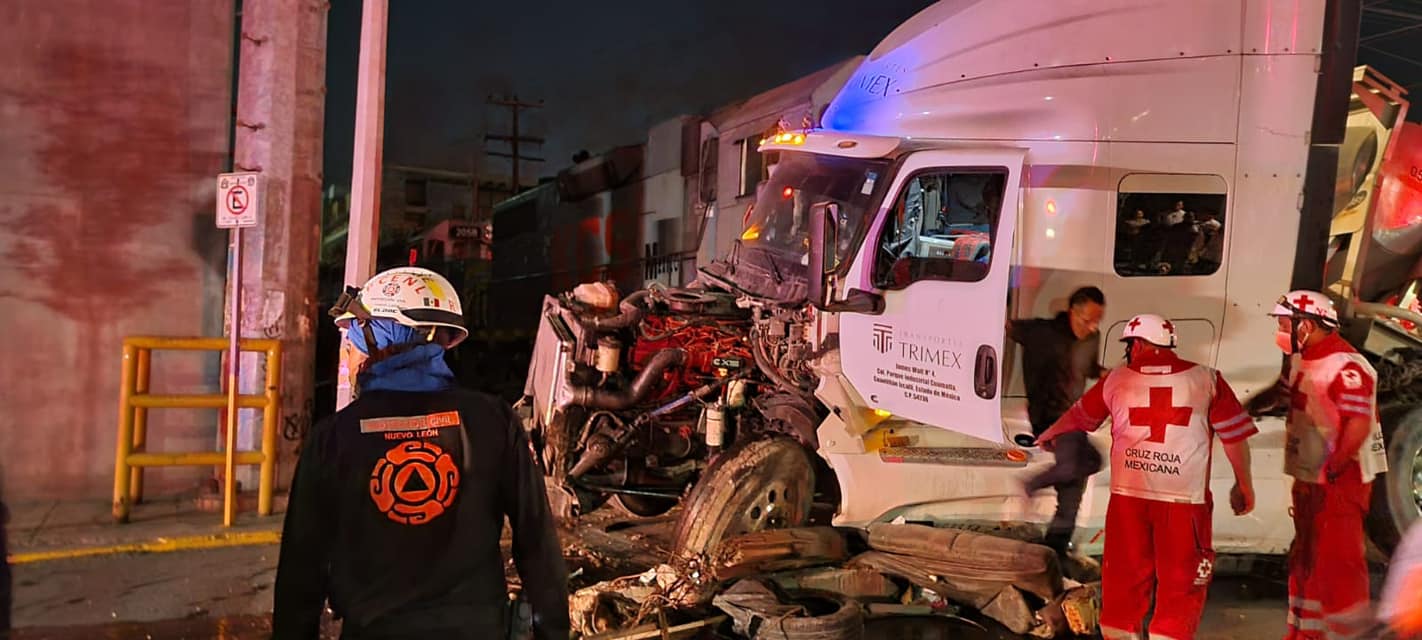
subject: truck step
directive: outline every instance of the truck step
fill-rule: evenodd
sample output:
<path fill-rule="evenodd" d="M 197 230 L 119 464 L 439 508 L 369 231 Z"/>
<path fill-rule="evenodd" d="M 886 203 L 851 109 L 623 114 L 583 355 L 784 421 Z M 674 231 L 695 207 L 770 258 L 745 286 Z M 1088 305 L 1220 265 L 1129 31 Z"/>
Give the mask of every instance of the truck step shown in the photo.
<path fill-rule="evenodd" d="M 1023 467 L 1027 465 L 1029 457 L 1024 450 L 1013 448 L 978 447 L 887 447 L 879 450 L 881 461 L 888 463 L 957 465 L 996 466 Z"/>

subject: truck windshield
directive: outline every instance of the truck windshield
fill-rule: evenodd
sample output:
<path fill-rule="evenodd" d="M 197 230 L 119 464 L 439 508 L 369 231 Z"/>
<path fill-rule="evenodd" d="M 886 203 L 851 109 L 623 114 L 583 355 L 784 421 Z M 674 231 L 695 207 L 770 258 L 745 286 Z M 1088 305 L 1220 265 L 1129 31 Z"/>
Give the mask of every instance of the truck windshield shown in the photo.
<path fill-rule="evenodd" d="M 740 240 L 747 249 L 763 249 L 796 256 L 795 265 L 807 253 L 809 240 L 809 213 L 812 206 L 824 202 L 835 202 L 840 207 L 836 264 L 844 262 L 874 213 L 869 209 L 885 187 L 888 161 L 847 158 L 799 152 L 782 152 L 769 180 L 760 186 L 758 195 L 748 214 Z"/>

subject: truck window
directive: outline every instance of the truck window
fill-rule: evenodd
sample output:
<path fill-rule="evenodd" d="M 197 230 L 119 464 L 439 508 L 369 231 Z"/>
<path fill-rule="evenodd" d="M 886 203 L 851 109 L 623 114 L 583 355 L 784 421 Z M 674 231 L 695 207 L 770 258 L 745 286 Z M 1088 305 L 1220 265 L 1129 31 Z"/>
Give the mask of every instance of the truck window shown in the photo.
<path fill-rule="evenodd" d="M 1219 270 L 1224 254 L 1226 195 L 1223 191 L 1224 179 L 1216 176 L 1128 176 L 1119 192 L 1115 234 L 1114 267 L 1117 274 L 1126 277 L 1207 276 Z M 1156 182 L 1167 179 L 1198 181 L 1206 178 L 1218 193 L 1201 193 L 1197 191 L 1128 190 L 1129 182 L 1142 183 L 1146 178 Z"/>
<path fill-rule="evenodd" d="M 973 282 L 986 278 L 993 255 L 993 238 L 997 229 L 1007 172 L 1001 169 L 922 172 L 910 178 L 899 195 L 880 233 L 875 268 L 875 285 L 883 289 L 899 289 L 919 280 L 939 280 Z"/>
<path fill-rule="evenodd" d="M 764 136 L 756 135 L 741 140 L 736 143 L 739 159 L 739 172 L 738 195 L 743 196 L 756 194 L 756 187 L 769 177 L 767 158 L 758 149 L 761 140 Z"/>

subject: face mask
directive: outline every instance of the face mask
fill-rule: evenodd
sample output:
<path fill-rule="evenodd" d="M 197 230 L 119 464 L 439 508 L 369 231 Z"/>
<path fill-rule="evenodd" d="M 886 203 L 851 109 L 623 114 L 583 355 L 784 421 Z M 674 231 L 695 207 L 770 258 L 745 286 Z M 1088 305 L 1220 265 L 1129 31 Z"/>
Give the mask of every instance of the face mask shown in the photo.
<path fill-rule="evenodd" d="M 1275 342 L 1278 348 L 1284 353 L 1290 355 L 1294 353 L 1291 332 L 1287 330 L 1280 330 L 1276 332 Z"/>
<path fill-rule="evenodd" d="M 1293 342 L 1291 338 L 1291 332 L 1288 330 L 1280 330 L 1276 332 L 1276 345 L 1286 354 L 1292 354 L 1296 353 Z M 1305 334 L 1302 332 L 1296 332 L 1298 336 L 1298 344 L 1302 345 L 1307 342 L 1310 334 Z"/>

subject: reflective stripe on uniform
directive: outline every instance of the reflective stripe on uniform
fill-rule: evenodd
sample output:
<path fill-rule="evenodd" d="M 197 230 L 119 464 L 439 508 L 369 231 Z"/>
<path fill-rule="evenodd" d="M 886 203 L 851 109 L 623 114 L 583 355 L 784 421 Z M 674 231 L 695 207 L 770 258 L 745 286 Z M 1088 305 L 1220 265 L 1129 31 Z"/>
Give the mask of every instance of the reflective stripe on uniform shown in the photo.
<path fill-rule="evenodd" d="M 1215 431 L 1227 431 L 1250 420 L 1248 414 L 1239 414 L 1221 423 L 1214 425 Z"/>
<path fill-rule="evenodd" d="M 1289 601 L 1290 608 L 1296 608 L 1302 610 L 1315 612 L 1316 616 L 1322 616 L 1322 604 L 1317 600 L 1290 596 Z"/>
<path fill-rule="evenodd" d="M 1347 638 L 1352 638 L 1356 637 L 1370 626 L 1370 606 L 1360 603 L 1346 610 L 1325 615 L 1323 620 L 1327 626 L 1330 637 Z"/>
<path fill-rule="evenodd" d="M 1213 425 L 1214 432 L 1223 440 L 1229 441 L 1248 435 L 1257 430 L 1249 416 L 1246 414 L 1241 414 L 1220 424 Z"/>
<path fill-rule="evenodd" d="M 1100 629 L 1104 640 L 1138 640 L 1139 636 L 1137 633 L 1104 625 L 1100 625 Z"/>
<path fill-rule="evenodd" d="M 1319 632 L 1327 632 L 1328 628 L 1321 618 L 1310 618 L 1306 617 L 1296 619 L 1290 623 L 1290 626 L 1302 631 Z"/>

